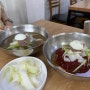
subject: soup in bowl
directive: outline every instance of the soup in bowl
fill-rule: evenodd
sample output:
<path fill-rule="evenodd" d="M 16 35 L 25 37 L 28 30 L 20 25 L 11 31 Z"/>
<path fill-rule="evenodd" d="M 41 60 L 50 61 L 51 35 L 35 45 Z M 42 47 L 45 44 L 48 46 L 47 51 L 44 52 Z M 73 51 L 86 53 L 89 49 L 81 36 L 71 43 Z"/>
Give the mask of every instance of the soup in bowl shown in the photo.
<path fill-rule="evenodd" d="M 0 39 L 1 37 L 0 44 L 0 48 L 4 50 L 6 52 L 12 55 L 19 56 L 24 56 L 31 55 L 41 50 L 41 48 L 44 43 L 47 39 L 48 38 L 48 34 L 45 28 L 32 25 L 23 25 L 19 26 L 14 26 L 11 28 L 10 28 L 7 30 L 0 32 Z"/>

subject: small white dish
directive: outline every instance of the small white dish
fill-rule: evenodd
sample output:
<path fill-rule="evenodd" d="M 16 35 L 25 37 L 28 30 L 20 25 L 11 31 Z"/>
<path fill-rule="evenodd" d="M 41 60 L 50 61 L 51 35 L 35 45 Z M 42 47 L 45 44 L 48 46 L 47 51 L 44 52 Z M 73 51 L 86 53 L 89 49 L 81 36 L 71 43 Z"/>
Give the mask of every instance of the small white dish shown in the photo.
<path fill-rule="evenodd" d="M 44 86 L 46 81 L 47 75 L 47 70 L 45 64 L 39 59 L 35 57 L 27 56 L 26 57 L 22 57 L 14 59 L 8 63 L 1 69 L 0 74 L 0 89 L 3 90 L 26 90 L 22 88 L 20 88 L 17 86 L 14 85 L 16 84 L 8 84 L 7 82 L 7 78 L 6 80 L 2 79 L 2 75 L 4 75 L 2 73 L 4 72 L 5 68 L 12 65 L 16 65 L 20 62 L 24 61 L 29 60 L 29 59 L 34 61 L 36 63 L 40 63 L 40 74 L 38 75 L 38 79 L 40 82 L 39 87 L 36 89 L 34 90 L 42 90 L 42 89 Z M 6 78 L 5 76 L 4 78 Z M 11 85 L 11 86 L 10 87 L 10 85 Z M 32 90 L 32 89 L 31 88 L 31 90 Z"/>

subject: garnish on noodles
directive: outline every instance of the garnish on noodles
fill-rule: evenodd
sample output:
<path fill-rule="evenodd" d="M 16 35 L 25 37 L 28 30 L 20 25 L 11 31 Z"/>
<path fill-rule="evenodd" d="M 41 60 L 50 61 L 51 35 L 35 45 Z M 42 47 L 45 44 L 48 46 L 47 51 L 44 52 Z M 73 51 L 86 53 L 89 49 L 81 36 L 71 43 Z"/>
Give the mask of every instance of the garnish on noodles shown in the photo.
<path fill-rule="evenodd" d="M 74 40 L 62 46 L 62 48 L 57 49 L 52 55 L 52 60 L 53 60 L 55 65 L 62 67 L 65 71 L 73 74 L 78 73 L 83 73 L 87 72 L 90 68 L 90 48 L 89 50 L 85 42 L 83 42 L 78 40 Z"/>
<path fill-rule="evenodd" d="M 31 42 L 32 39 L 31 38 L 33 37 L 27 34 L 16 34 L 13 40 L 10 44 L 7 49 L 9 50 L 16 49 L 25 49 L 33 47 L 32 46 L 32 40 Z"/>

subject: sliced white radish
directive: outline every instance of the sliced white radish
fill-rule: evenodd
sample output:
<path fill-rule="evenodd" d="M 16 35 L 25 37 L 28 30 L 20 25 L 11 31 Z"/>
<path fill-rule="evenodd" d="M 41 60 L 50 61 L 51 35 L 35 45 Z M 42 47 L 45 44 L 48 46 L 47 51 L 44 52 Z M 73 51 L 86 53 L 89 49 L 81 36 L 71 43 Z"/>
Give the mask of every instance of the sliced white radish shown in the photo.
<path fill-rule="evenodd" d="M 15 36 L 15 40 L 22 40 L 26 39 L 26 35 L 22 34 L 18 34 Z"/>
<path fill-rule="evenodd" d="M 75 41 L 70 42 L 70 45 L 73 49 L 78 50 L 83 50 L 83 43 L 77 40 L 73 40 Z"/>
<path fill-rule="evenodd" d="M 65 56 L 64 54 L 64 61 L 68 62 L 72 62 L 78 60 L 79 63 L 81 63 L 85 60 L 84 59 L 80 54 L 81 53 L 71 51 L 70 49 Z"/>

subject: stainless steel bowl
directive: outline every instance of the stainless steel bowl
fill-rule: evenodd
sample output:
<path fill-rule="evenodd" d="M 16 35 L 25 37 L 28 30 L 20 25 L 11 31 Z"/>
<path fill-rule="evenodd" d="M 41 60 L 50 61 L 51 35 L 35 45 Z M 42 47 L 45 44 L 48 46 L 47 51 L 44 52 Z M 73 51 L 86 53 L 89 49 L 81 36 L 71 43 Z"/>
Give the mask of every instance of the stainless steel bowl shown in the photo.
<path fill-rule="evenodd" d="M 45 28 L 33 25 L 27 24 L 26 25 L 14 26 L 11 28 L 10 28 L 7 30 L 0 32 L 0 48 L 4 50 L 6 52 L 12 55 L 18 56 L 22 56 L 31 55 L 39 51 L 44 43 L 48 37 L 48 34 Z M 25 33 L 23 32 L 28 33 L 32 33 L 30 32 L 35 33 L 42 35 L 45 39 L 44 42 L 37 46 L 37 43 L 36 46 L 28 50 L 31 52 L 25 55 L 19 55 L 16 53 L 20 51 L 16 51 L 16 52 L 11 50 L 7 50 L 2 43 L 3 43 L 5 39 L 6 39 L 12 35 L 14 35 L 20 33 Z M 7 45 L 10 45 L 8 44 L 12 41 L 8 41 L 4 43 Z M 14 38 L 12 37 L 10 40 L 11 40 Z M 22 52 L 22 51 L 21 50 L 21 52 Z"/>
<path fill-rule="evenodd" d="M 53 64 L 53 62 L 51 58 L 53 52 L 57 50 L 59 48 L 63 46 L 61 45 L 67 44 L 65 43 L 69 42 L 73 40 L 77 40 L 84 41 L 87 45 L 87 46 L 90 50 L 90 35 L 88 35 L 81 33 L 73 32 L 75 33 L 63 33 L 56 35 L 51 36 L 53 37 L 48 38 L 43 47 L 43 52 L 45 57 L 52 68 L 53 68 L 62 74 L 66 77 L 79 80 L 90 80 L 90 77 L 85 77 L 77 76 L 74 74 L 69 73 L 64 70 L 60 67 L 57 67 L 57 66 Z"/>

